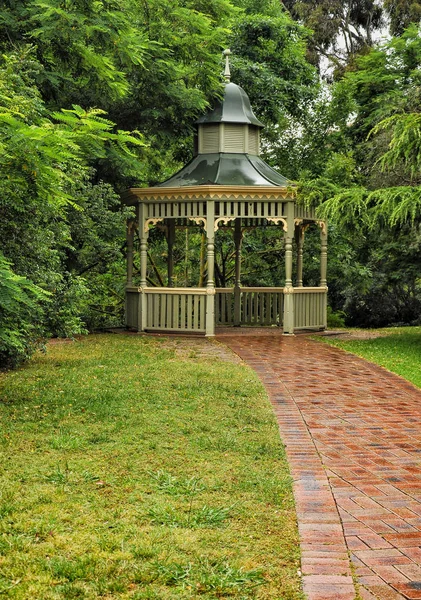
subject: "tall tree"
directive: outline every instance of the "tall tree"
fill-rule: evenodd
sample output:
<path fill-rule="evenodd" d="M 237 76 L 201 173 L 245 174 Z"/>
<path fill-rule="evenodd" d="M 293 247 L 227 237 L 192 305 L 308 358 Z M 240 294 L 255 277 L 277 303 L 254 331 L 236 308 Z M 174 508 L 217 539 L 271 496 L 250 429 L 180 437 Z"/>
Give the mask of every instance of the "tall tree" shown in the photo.
<path fill-rule="evenodd" d="M 284 0 L 283 4 L 290 12 L 292 16 L 302 22 L 313 31 L 310 45 L 311 59 L 314 64 L 319 65 L 322 57 L 328 58 L 340 73 L 352 57 L 372 46 L 373 42 L 373 33 L 384 24 L 382 7 L 374 0 Z"/>
<path fill-rule="evenodd" d="M 408 26 L 412 23 L 418 23 L 421 19 L 421 3 L 414 0 L 384 0 L 384 6 L 390 20 L 390 31 L 392 35 L 401 35 Z"/>
<path fill-rule="evenodd" d="M 419 284 L 421 204 L 420 147 L 421 127 L 419 95 L 421 55 L 421 36 L 417 26 L 411 26 L 399 37 L 395 37 L 359 58 L 342 80 L 333 87 L 331 106 L 338 106 L 340 118 L 325 141 L 335 151 L 326 154 L 326 161 L 316 173 L 309 173 L 303 178 L 302 195 L 307 201 L 320 204 L 320 214 L 330 219 L 345 235 L 355 254 L 355 262 L 366 267 L 366 273 L 349 286 L 343 287 L 349 291 L 339 301 L 348 313 L 350 323 L 377 326 L 393 322 L 411 322 L 420 317 L 421 293 Z M 343 141 L 343 149 L 330 143 L 339 134 Z"/>

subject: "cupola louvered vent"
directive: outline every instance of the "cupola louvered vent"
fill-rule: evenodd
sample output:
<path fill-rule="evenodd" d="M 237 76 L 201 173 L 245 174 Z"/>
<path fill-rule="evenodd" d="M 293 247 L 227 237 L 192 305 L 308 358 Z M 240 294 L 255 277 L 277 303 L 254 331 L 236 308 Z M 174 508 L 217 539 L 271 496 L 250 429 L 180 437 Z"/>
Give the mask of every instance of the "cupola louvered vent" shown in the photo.
<path fill-rule="evenodd" d="M 201 143 L 199 146 L 199 151 L 202 153 L 215 153 L 219 152 L 219 137 L 220 127 L 217 125 L 213 125 L 209 126 L 202 126 L 201 131 Z"/>
<path fill-rule="evenodd" d="M 243 125 L 225 124 L 224 129 L 224 152 L 229 153 L 246 153 L 245 142 L 245 137 L 247 125 Z"/>
<path fill-rule="evenodd" d="M 259 129 L 256 127 L 249 127 L 248 138 L 248 153 L 254 155 L 259 155 Z"/>

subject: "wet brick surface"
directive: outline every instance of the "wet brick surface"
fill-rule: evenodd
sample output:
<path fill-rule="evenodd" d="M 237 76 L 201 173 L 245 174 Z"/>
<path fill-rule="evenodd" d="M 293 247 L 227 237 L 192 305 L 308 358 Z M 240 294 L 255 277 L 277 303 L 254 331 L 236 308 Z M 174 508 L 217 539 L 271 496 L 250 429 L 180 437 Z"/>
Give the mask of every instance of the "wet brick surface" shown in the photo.
<path fill-rule="evenodd" d="M 358 592 L 363 600 L 378 600 L 421 599 L 421 391 L 393 374 L 354 356 L 301 335 L 290 337 L 260 332 L 234 333 L 230 331 L 216 337 L 255 369 L 266 388 L 278 421 L 281 437 L 285 445 L 293 479 L 302 554 L 303 588 L 309 600 L 353 600 Z M 355 575 L 356 588 L 352 578 L 352 571 Z"/>

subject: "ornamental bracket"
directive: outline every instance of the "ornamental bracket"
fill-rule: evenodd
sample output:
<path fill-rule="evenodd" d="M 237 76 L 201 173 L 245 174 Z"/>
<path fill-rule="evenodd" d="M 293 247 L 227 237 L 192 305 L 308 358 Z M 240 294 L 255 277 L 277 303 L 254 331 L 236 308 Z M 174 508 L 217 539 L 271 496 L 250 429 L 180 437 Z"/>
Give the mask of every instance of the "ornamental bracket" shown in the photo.
<path fill-rule="evenodd" d="M 188 217 L 188 220 L 193 221 L 198 225 L 203 227 L 206 228 L 207 222 L 206 218 L 202 217 Z"/>
<path fill-rule="evenodd" d="M 235 221 L 236 217 L 220 217 L 216 219 L 214 225 L 214 230 L 215 232 L 219 230 L 218 229 L 219 223 L 224 223 L 222 224 L 228 225 L 228 222 L 233 221 Z"/>
<path fill-rule="evenodd" d="M 149 225 L 154 225 L 164 220 L 164 218 L 148 218 L 150 219 L 146 219 L 144 225 L 144 232 L 147 233 L 149 232 Z"/>
<path fill-rule="evenodd" d="M 325 235 L 327 234 L 327 225 L 326 221 L 320 220 L 316 220 L 318 221 L 315 221 L 320 228 L 322 233 Z"/>
<path fill-rule="evenodd" d="M 284 232 L 287 233 L 288 231 L 288 226 L 287 221 L 285 218 L 281 217 L 266 217 L 266 220 L 275 224 L 279 224 L 282 223 Z"/>

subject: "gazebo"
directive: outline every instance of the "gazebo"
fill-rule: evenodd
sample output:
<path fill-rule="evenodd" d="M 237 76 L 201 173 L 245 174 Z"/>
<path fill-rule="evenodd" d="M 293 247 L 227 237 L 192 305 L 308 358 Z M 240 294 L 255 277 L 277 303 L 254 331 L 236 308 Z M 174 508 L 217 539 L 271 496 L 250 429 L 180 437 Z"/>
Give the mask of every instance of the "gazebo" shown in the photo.
<path fill-rule="evenodd" d="M 296 329 L 326 329 L 327 289 L 326 281 L 327 259 L 327 225 L 311 210 L 295 203 L 295 187 L 260 158 L 260 132 L 263 126 L 253 113 L 248 96 L 242 88 L 230 81 L 229 51 L 226 52 L 224 99 L 212 110 L 198 120 L 194 158 L 182 169 L 163 183 L 150 188 L 131 188 L 123 194 L 124 203 L 136 207 L 136 218 L 127 223 L 127 241 L 126 326 L 140 332 L 199 333 L 214 337 L 217 326 L 281 326 L 285 334 L 293 334 Z M 285 255 L 285 270 L 284 285 L 277 287 L 241 287 L 241 250 L 243 230 L 258 226 L 277 227 L 284 241 Z M 173 287 L 173 250 L 176 228 L 192 226 L 204 228 L 206 236 L 207 278 L 205 287 Z M 158 225 L 165 229 L 168 246 L 167 287 L 147 286 L 149 229 Z M 235 282 L 232 288 L 215 288 L 215 237 L 221 227 L 232 230 L 235 244 Z M 320 287 L 303 287 L 303 255 L 304 233 L 307 227 L 315 222 L 320 228 Z M 140 258 L 140 279 L 135 284 L 133 274 L 134 236 L 136 229 L 138 233 Z M 293 283 L 293 240 L 297 251 L 295 287 Z"/>

